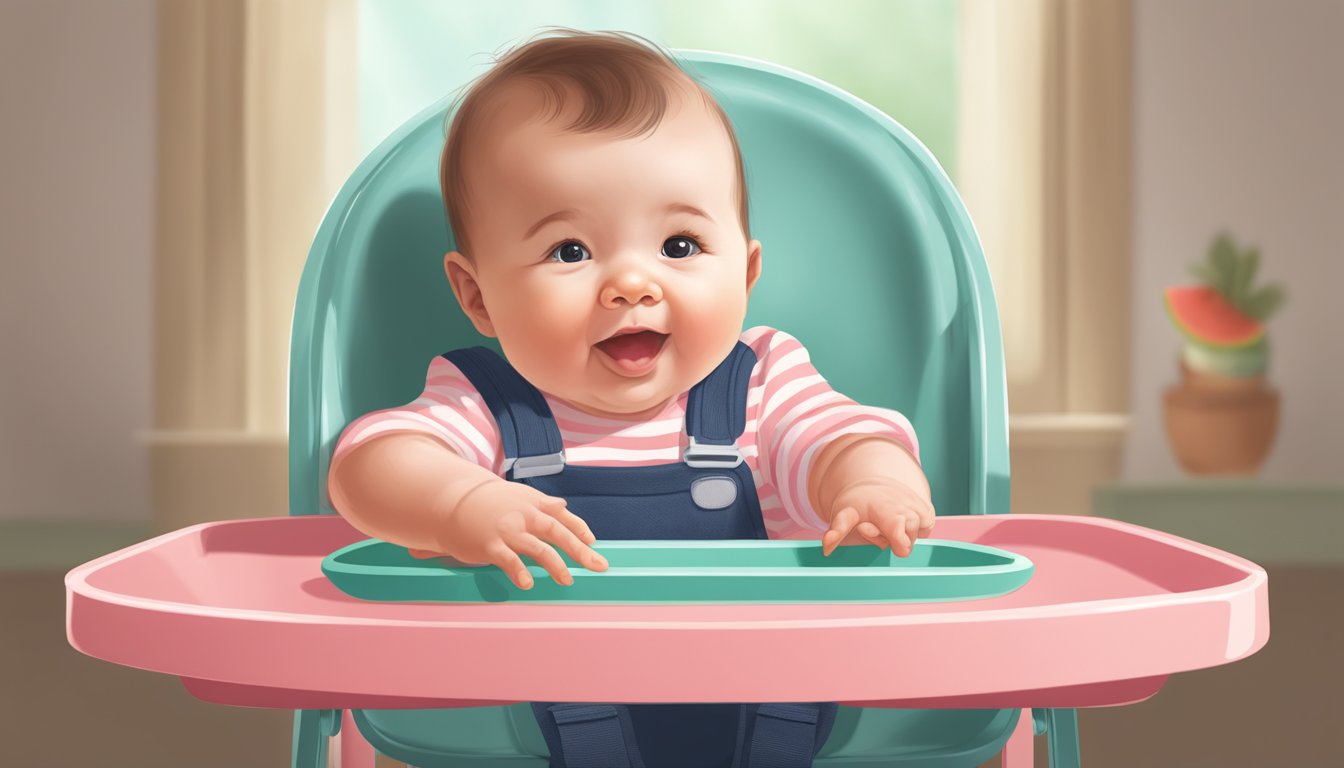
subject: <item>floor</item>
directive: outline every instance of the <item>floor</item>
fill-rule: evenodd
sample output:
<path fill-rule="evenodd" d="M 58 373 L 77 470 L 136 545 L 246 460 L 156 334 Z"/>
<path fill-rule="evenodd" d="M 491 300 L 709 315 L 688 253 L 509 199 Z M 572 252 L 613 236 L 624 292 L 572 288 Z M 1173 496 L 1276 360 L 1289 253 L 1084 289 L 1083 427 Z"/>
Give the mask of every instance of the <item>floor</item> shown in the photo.
<path fill-rule="evenodd" d="M 103 663 L 78 653 L 65 642 L 63 571 L 9 571 L 0 573 L 0 616 L 7 617 L 0 640 L 0 740 L 6 752 L 0 764 L 36 768 L 83 766 L 154 768 L 189 764 L 198 768 L 286 765 L 290 748 L 292 713 L 216 706 L 193 700 L 173 677 Z M 1255 656 L 1234 665 L 1179 674 L 1153 699 L 1131 707 L 1085 710 L 1080 715 L 1083 760 L 1087 768 L 1174 767 L 1262 768 L 1268 766 L 1344 766 L 1344 696 L 1344 656 L 1337 651 L 1344 643 L 1344 568 L 1269 568 L 1273 634 L 1267 646 Z M 1043 737 L 1038 737 L 1038 766 L 1046 767 Z M 379 768 L 399 765 L 384 758 Z"/>

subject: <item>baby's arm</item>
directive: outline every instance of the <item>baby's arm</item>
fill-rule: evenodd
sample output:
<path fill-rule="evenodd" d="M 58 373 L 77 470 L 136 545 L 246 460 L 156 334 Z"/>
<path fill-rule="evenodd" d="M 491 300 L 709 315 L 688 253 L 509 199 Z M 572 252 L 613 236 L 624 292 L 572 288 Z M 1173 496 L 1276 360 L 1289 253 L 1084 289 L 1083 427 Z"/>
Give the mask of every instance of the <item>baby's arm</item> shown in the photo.
<path fill-rule="evenodd" d="M 353 526 L 364 534 L 407 547 L 416 556 L 447 554 L 465 563 L 490 563 L 502 568 L 520 588 L 531 587 L 531 578 L 519 555 L 528 555 L 562 584 L 573 583 L 556 546 L 589 569 L 604 570 L 606 561 L 588 546 L 596 540 L 584 521 L 568 510 L 564 499 L 550 496 L 525 484 L 507 481 L 498 474 L 502 447 L 498 429 L 478 392 L 452 363 L 437 357 L 430 366 L 422 396 L 407 405 L 367 414 L 347 427 L 337 444 L 327 480 L 331 503 Z"/>
<path fill-rule="evenodd" d="M 495 564 L 523 590 L 532 587 L 531 577 L 519 554 L 526 554 L 548 571 L 554 580 L 566 586 L 574 582 L 564 562 L 551 544 L 560 547 L 576 561 L 592 570 L 606 570 L 607 562 L 588 546 L 596 540 L 587 524 L 567 509 L 564 501 L 522 484 L 509 482 L 462 458 L 433 438 L 412 433 L 394 433 L 372 439 L 336 457 L 329 476 L 329 491 L 334 507 L 364 534 L 433 554 L 445 553 L 467 564 Z"/>
<path fill-rule="evenodd" d="M 929 484 L 917 461 L 900 441 L 881 435 L 842 435 L 826 444 L 810 471 L 808 482 L 810 500 L 819 516 L 831 526 L 822 539 L 825 554 L 842 544 L 871 542 L 882 546 L 891 546 L 900 555 L 908 555 L 916 538 L 928 537 L 935 523 Z"/>
<path fill-rule="evenodd" d="M 885 532 L 898 536 L 890 524 L 893 513 L 883 508 L 918 509 L 919 525 L 911 531 L 911 539 L 933 524 L 928 485 L 918 464 L 918 443 L 909 420 L 895 410 L 860 404 L 834 390 L 815 368 L 800 341 L 785 332 L 760 326 L 744 332 L 743 339 L 755 349 L 760 364 L 753 372 L 753 386 L 761 388 L 756 413 L 759 464 L 764 480 L 778 490 L 787 518 L 766 527 L 792 536 L 795 531 L 817 531 L 828 554 L 837 544 L 888 544 Z M 891 541 L 898 554 L 908 551 L 903 542 Z"/>
<path fill-rule="evenodd" d="M 336 456 L 329 473 L 328 487 L 333 506 L 357 529 L 366 535 L 415 549 L 442 551 L 444 523 L 454 510 L 457 502 L 478 486 L 490 482 L 506 482 L 488 470 L 464 459 L 434 438 L 411 432 L 395 432 L 374 438 Z"/>

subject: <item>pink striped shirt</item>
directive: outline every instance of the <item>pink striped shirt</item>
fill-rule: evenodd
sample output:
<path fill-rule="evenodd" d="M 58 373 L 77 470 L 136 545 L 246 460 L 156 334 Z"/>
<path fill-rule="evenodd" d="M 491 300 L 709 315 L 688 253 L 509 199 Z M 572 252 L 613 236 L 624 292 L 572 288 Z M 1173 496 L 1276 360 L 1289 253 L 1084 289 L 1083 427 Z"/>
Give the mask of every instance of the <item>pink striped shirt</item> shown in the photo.
<path fill-rule="evenodd" d="M 910 421 L 894 410 L 862 405 L 833 390 L 812 364 L 807 350 L 790 334 L 761 325 L 745 330 L 739 338 L 753 349 L 758 359 L 750 378 L 745 429 L 737 444 L 754 477 L 769 538 L 815 539 L 828 528 L 809 502 L 807 480 L 813 459 L 828 441 L 842 434 L 865 433 L 894 437 L 918 459 L 918 444 Z M 355 420 L 344 431 L 335 450 L 338 455 L 373 437 L 392 432 L 415 432 L 435 437 L 462 456 L 502 476 L 503 450 L 498 428 L 479 393 L 454 364 L 438 356 L 430 364 L 422 396 L 404 406 L 372 412 Z M 649 421 L 615 420 L 591 415 L 543 392 L 562 436 L 566 464 L 601 466 L 635 466 L 678 462 L 686 443 L 684 424 L 687 393 L 683 393 Z"/>

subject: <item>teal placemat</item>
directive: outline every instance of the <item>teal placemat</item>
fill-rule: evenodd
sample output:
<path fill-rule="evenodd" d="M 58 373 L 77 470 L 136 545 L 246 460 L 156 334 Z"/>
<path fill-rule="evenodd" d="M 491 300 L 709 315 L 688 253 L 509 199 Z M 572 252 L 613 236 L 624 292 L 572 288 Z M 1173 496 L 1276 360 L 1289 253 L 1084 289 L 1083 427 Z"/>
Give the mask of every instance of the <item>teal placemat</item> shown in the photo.
<path fill-rule="evenodd" d="M 1026 557 L 990 547 L 935 539 L 920 539 L 906 559 L 872 545 L 842 547 L 825 557 L 818 541 L 666 541 L 656 540 L 600 541 L 593 547 L 610 563 L 607 572 L 588 571 L 560 552 L 575 581 L 570 587 L 554 582 L 543 568 L 525 559 L 535 584 L 529 591 L 517 588 L 497 566 L 469 566 L 444 558 L 422 560 L 411 557 L 405 548 L 370 538 L 338 550 L 324 559 L 322 570 L 339 589 L 361 599 L 387 601 L 626 603 L 646 604 L 701 603 L 919 602 L 979 599 L 1008 593 L 1027 583 L 1035 567 Z"/>

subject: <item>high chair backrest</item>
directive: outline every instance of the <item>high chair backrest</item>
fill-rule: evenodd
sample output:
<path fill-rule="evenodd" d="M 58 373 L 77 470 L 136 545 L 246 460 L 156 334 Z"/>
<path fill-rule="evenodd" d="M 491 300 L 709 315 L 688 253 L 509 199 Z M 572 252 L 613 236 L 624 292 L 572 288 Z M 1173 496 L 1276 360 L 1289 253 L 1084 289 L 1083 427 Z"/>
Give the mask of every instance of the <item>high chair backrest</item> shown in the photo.
<path fill-rule="evenodd" d="M 914 424 L 938 514 L 1003 513 L 1009 508 L 1006 390 L 999 319 L 981 246 L 958 194 L 930 152 L 904 128 L 868 104 L 808 75 L 740 57 L 702 52 L 677 52 L 681 64 L 716 96 L 735 126 L 746 168 L 752 236 L 763 243 L 763 273 L 751 296 L 746 328 L 761 323 L 789 332 L 807 346 L 816 367 L 835 389 L 859 402 L 901 410 Z M 452 98 L 446 98 L 408 121 L 368 156 L 341 189 L 321 223 L 302 276 L 292 331 L 289 422 L 291 514 L 331 513 L 325 481 L 330 457 L 343 427 L 364 412 L 410 402 L 420 393 L 431 358 L 456 347 L 499 344 L 478 334 L 457 305 L 443 270 L 443 255 L 455 247 L 438 186 L 438 161 Z"/>

